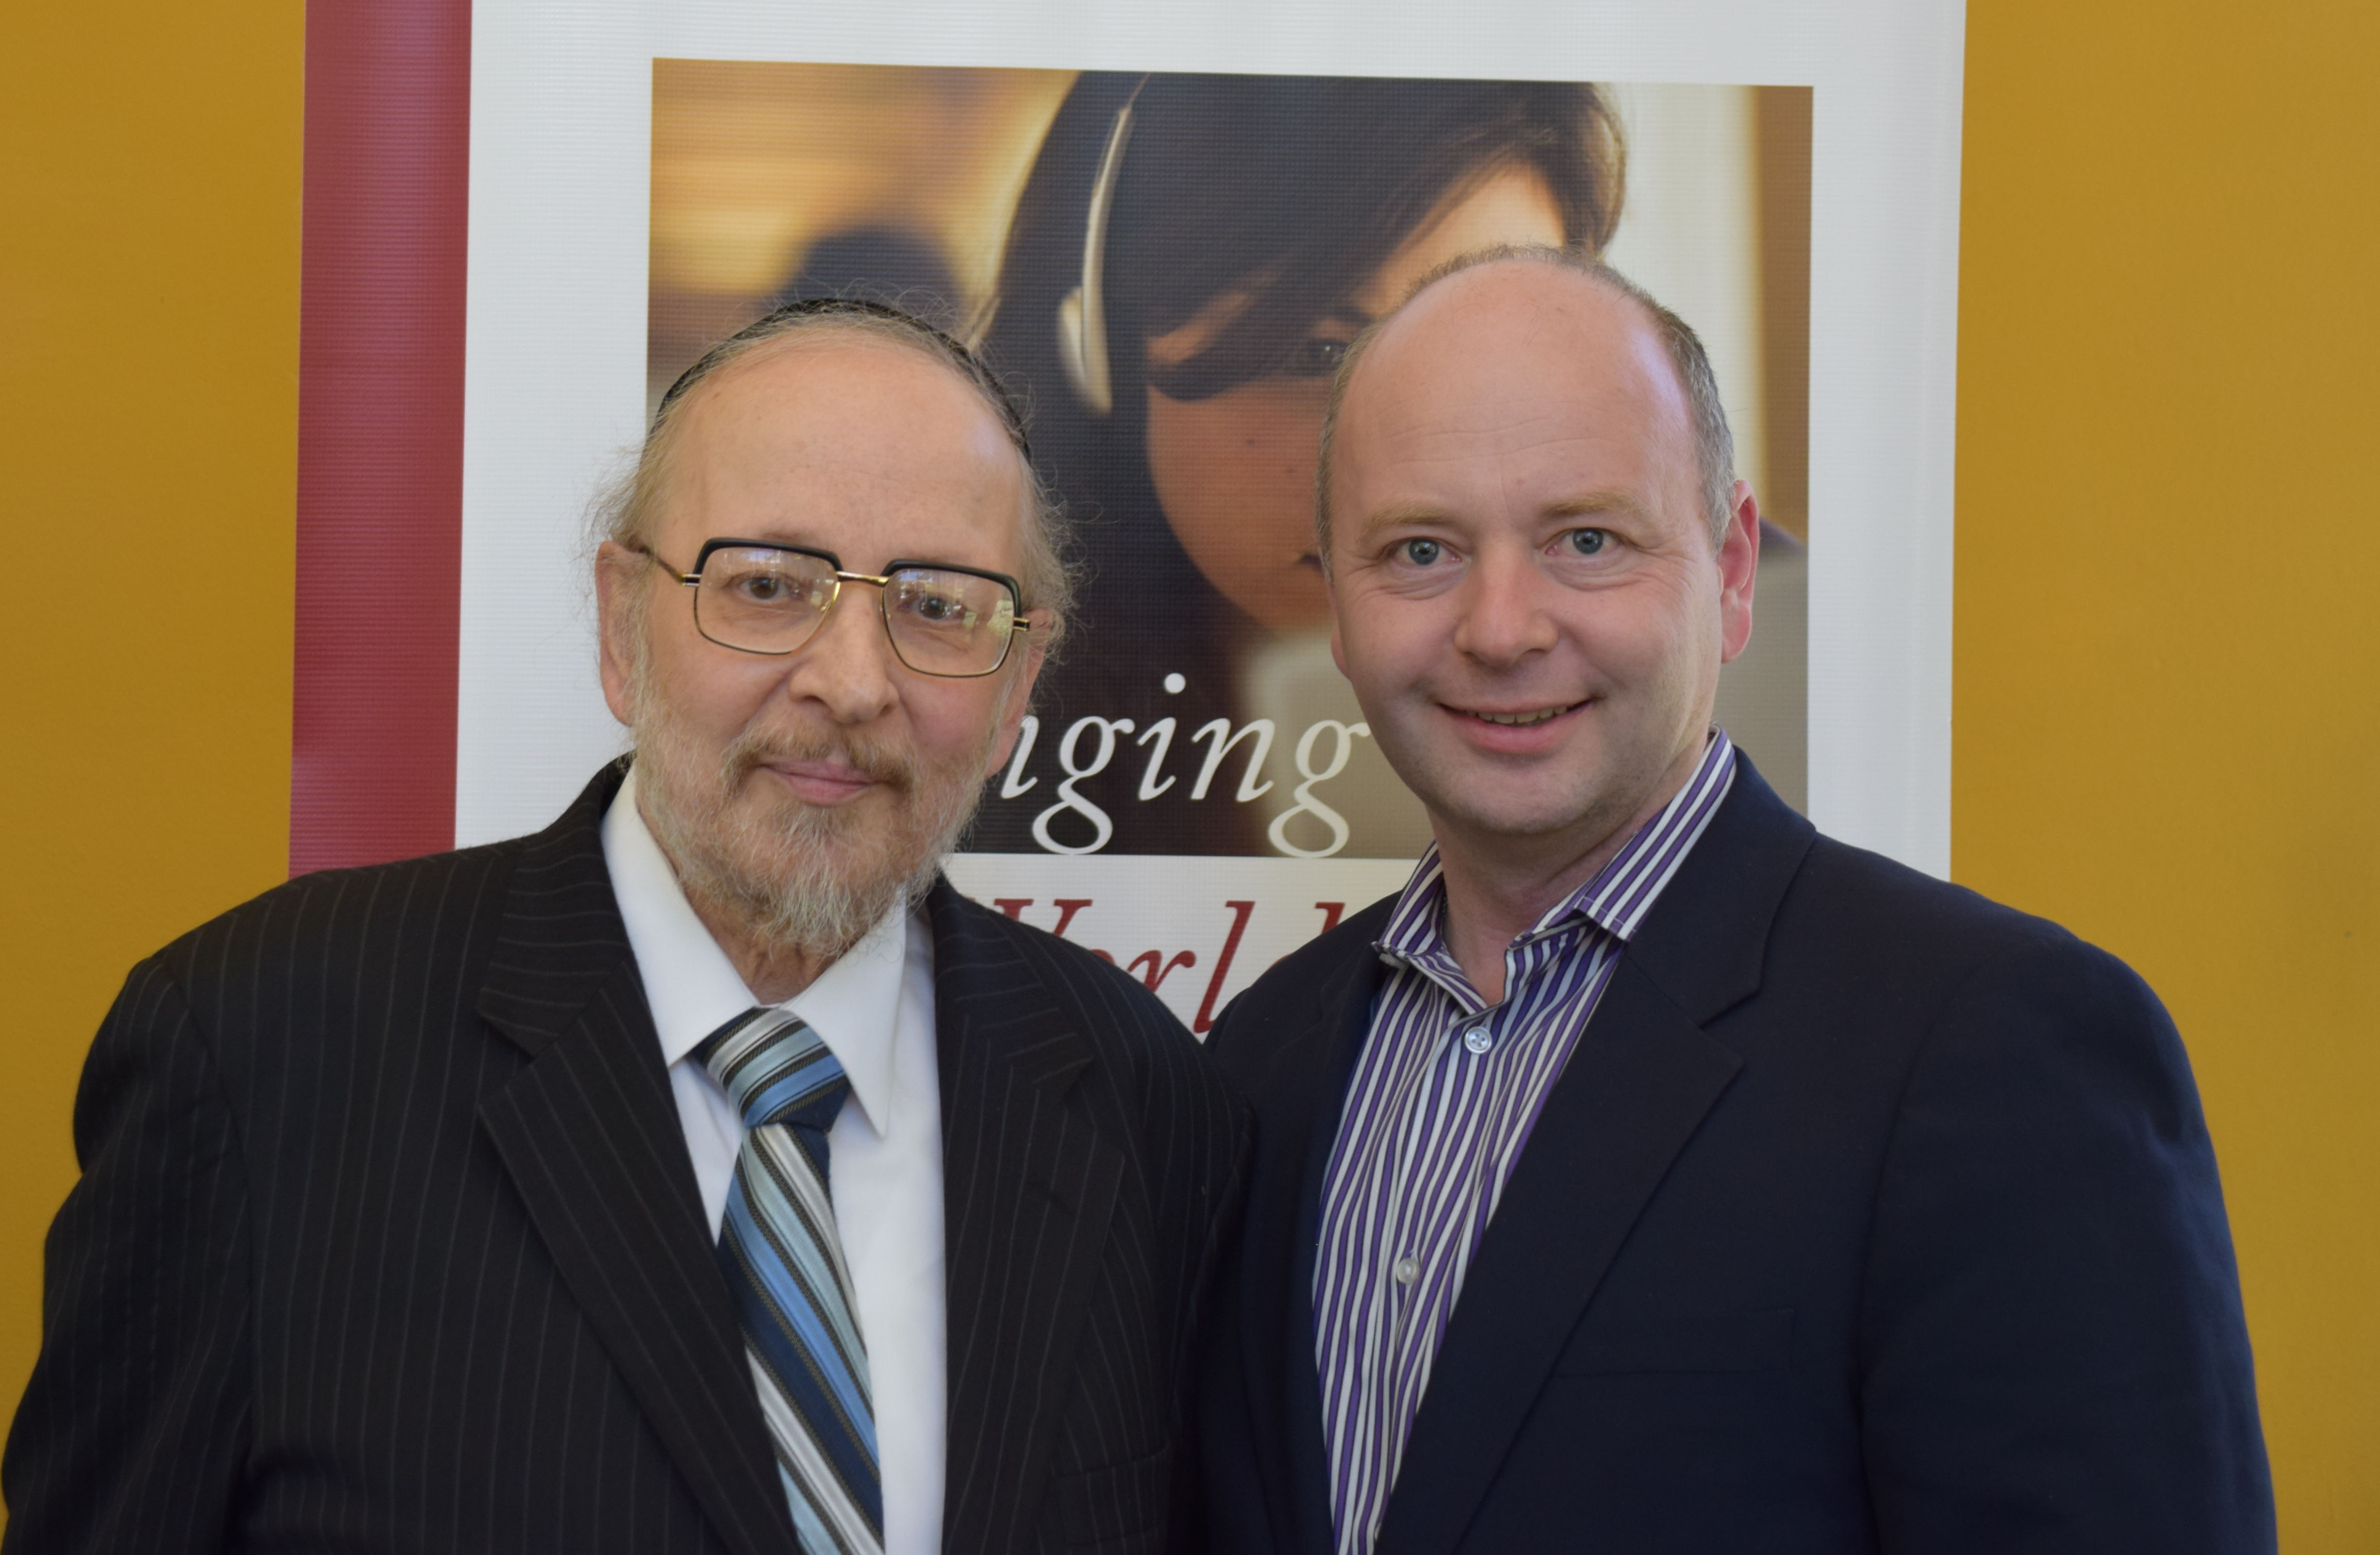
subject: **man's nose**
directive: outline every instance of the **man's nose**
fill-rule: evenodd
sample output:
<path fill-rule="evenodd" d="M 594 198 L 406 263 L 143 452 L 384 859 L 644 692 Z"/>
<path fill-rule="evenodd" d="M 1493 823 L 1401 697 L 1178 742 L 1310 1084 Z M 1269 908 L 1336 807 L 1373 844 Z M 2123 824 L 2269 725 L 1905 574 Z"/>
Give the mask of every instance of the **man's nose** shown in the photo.
<path fill-rule="evenodd" d="M 796 699 L 816 699 L 838 723 L 858 724 L 884 714 L 898 699 L 898 666 L 881 618 L 880 606 L 871 585 L 845 583 L 814 636 L 790 658 L 786 682 L 787 694 Z"/>
<path fill-rule="evenodd" d="M 1558 634 L 1544 595 L 1552 584 L 1529 556 L 1493 547 L 1475 560 L 1463 585 L 1462 611 L 1456 627 L 1455 647 L 1467 656 L 1482 663 L 1501 667 L 1553 648 Z"/>

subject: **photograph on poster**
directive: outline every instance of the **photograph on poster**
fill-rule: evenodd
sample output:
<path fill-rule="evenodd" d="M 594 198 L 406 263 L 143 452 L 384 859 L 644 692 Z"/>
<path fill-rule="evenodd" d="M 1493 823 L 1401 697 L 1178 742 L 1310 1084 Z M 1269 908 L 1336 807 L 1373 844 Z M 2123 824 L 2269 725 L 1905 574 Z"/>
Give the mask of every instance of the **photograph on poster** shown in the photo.
<path fill-rule="evenodd" d="M 1793 804 L 1806 802 L 1810 88 L 916 67 L 661 58 L 652 62 L 649 403 L 711 343 L 783 300 L 862 295 L 905 305 L 979 348 L 1028 412 L 1036 458 L 1072 517 L 1085 576 L 1075 623 L 1009 768 L 990 784 L 968 848 L 975 855 L 1166 855 L 1175 861 L 1378 860 L 1388 890 L 1428 841 L 1423 814 L 1380 758 L 1329 653 L 1327 614 L 1311 526 L 1315 449 L 1330 373 L 1348 339 L 1439 261 L 1490 243 L 1559 243 L 1599 254 L 1684 315 L 1709 345 L 1747 478 L 1767 516 L 1754 648 L 1726 673 L 1718 718 Z M 1316 902 L 1306 934 L 1335 915 Z"/>
<path fill-rule="evenodd" d="M 1279 0 L 1259 29 L 1210 8 L 788 6 L 771 0 L 591 0 L 567 10 L 490 0 L 472 10 L 471 205 L 454 833 L 467 844 L 540 827 L 625 741 L 594 686 L 586 507 L 641 434 L 655 397 L 702 348 L 787 297 L 825 292 L 908 300 L 982 348 L 1032 413 L 1036 462 L 1066 502 L 1088 575 L 1073 639 L 1042 685 L 1029 748 L 986 784 L 982 820 L 945 870 L 960 891 L 1132 968 L 1194 1027 L 1322 927 L 1402 885 L 1425 832 L 1323 650 L 1304 537 L 1323 363 L 1433 243 L 1560 236 L 1591 249 L 1682 314 L 1707 342 L 1740 456 L 1767 520 L 1752 649 L 1723 675 L 1717 718 L 1788 799 L 1830 833 L 1937 874 L 1947 871 L 1961 13 L 1949 6 L 1606 7 L 1494 0 L 1456 18 L 1324 0 Z"/>

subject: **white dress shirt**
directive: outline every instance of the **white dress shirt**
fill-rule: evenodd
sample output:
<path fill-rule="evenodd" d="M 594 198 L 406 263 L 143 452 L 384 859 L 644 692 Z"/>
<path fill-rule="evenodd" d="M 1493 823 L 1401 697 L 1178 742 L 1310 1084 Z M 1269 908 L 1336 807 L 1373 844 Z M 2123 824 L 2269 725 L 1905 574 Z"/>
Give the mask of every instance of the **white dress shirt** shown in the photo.
<path fill-rule="evenodd" d="M 934 1555 L 941 1549 L 946 1452 L 946 1347 L 942 1155 L 934 1018 L 932 939 L 921 913 L 899 906 L 785 1007 L 811 1027 L 844 1068 L 852 1093 L 829 1134 L 830 1187 L 869 1370 L 883 1495 L 885 1555 Z M 649 1001 L 711 1233 L 717 1235 L 745 1129 L 729 1098 L 690 1051 L 713 1030 L 759 1002 L 690 905 L 669 862 L 639 816 L 633 766 L 601 825 L 604 857 Z"/>

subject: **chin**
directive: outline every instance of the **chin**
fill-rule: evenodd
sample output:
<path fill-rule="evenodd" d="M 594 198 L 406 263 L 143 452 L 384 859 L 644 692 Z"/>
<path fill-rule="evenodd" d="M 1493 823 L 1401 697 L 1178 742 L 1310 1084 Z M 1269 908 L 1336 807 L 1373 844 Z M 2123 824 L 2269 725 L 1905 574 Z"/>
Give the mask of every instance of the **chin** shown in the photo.
<path fill-rule="evenodd" d="M 930 883 L 937 860 L 905 856 L 880 838 L 788 834 L 783 826 L 771 826 L 756 837 L 747 832 L 705 884 L 712 894 L 728 899 L 750 933 L 775 946 L 825 957 L 839 956 L 860 940 L 897 904 L 916 902 Z M 804 806 L 806 821 L 822 813 Z"/>
<path fill-rule="evenodd" d="M 1474 802 L 1451 810 L 1452 818 L 1469 829 L 1494 836 L 1513 838 L 1553 837 L 1580 824 L 1594 813 L 1596 807 L 1592 801 L 1575 801 L 1566 804 L 1546 803 L 1486 806 Z"/>
<path fill-rule="evenodd" d="M 738 862 L 751 878 L 774 881 L 778 889 L 802 889 L 821 883 L 846 889 L 903 873 L 905 861 L 895 856 L 898 842 L 915 830 L 905 817 L 860 816 L 858 805 L 819 807 L 786 796 L 757 808 L 738 830 L 744 844 Z"/>
<path fill-rule="evenodd" d="M 1605 795 L 1604 785 L 1581 786 L 1574 779 L 1580 764 L 1555 757 L 1538 765 L 1562 767 L 1560 776 L 1572 779 L 1558 788 L 1527 782 L 1528 776 L 1492 764 L 1465 759 L 1415 767 L 1390 755 L 1391 766 L 1431 812 L 1445 815 L 1469 827 L 1498 832 L 1531 834 L 1559 831 L 1596 807 Z"/>

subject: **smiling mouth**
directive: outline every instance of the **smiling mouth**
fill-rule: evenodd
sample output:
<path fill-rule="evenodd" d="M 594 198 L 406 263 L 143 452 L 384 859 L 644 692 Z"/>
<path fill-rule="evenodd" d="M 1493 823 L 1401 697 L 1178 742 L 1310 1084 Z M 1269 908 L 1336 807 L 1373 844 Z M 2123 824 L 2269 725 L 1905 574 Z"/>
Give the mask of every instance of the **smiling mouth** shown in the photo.
<path fill-rule="evenodd" d="M 1466 715 L 1485 722 L 1505 726 L 1523 727 L 1542 723 L 1585 704 L 1581 702 L 1513 713 L 1500 713 L 1464 710 Z"/>

